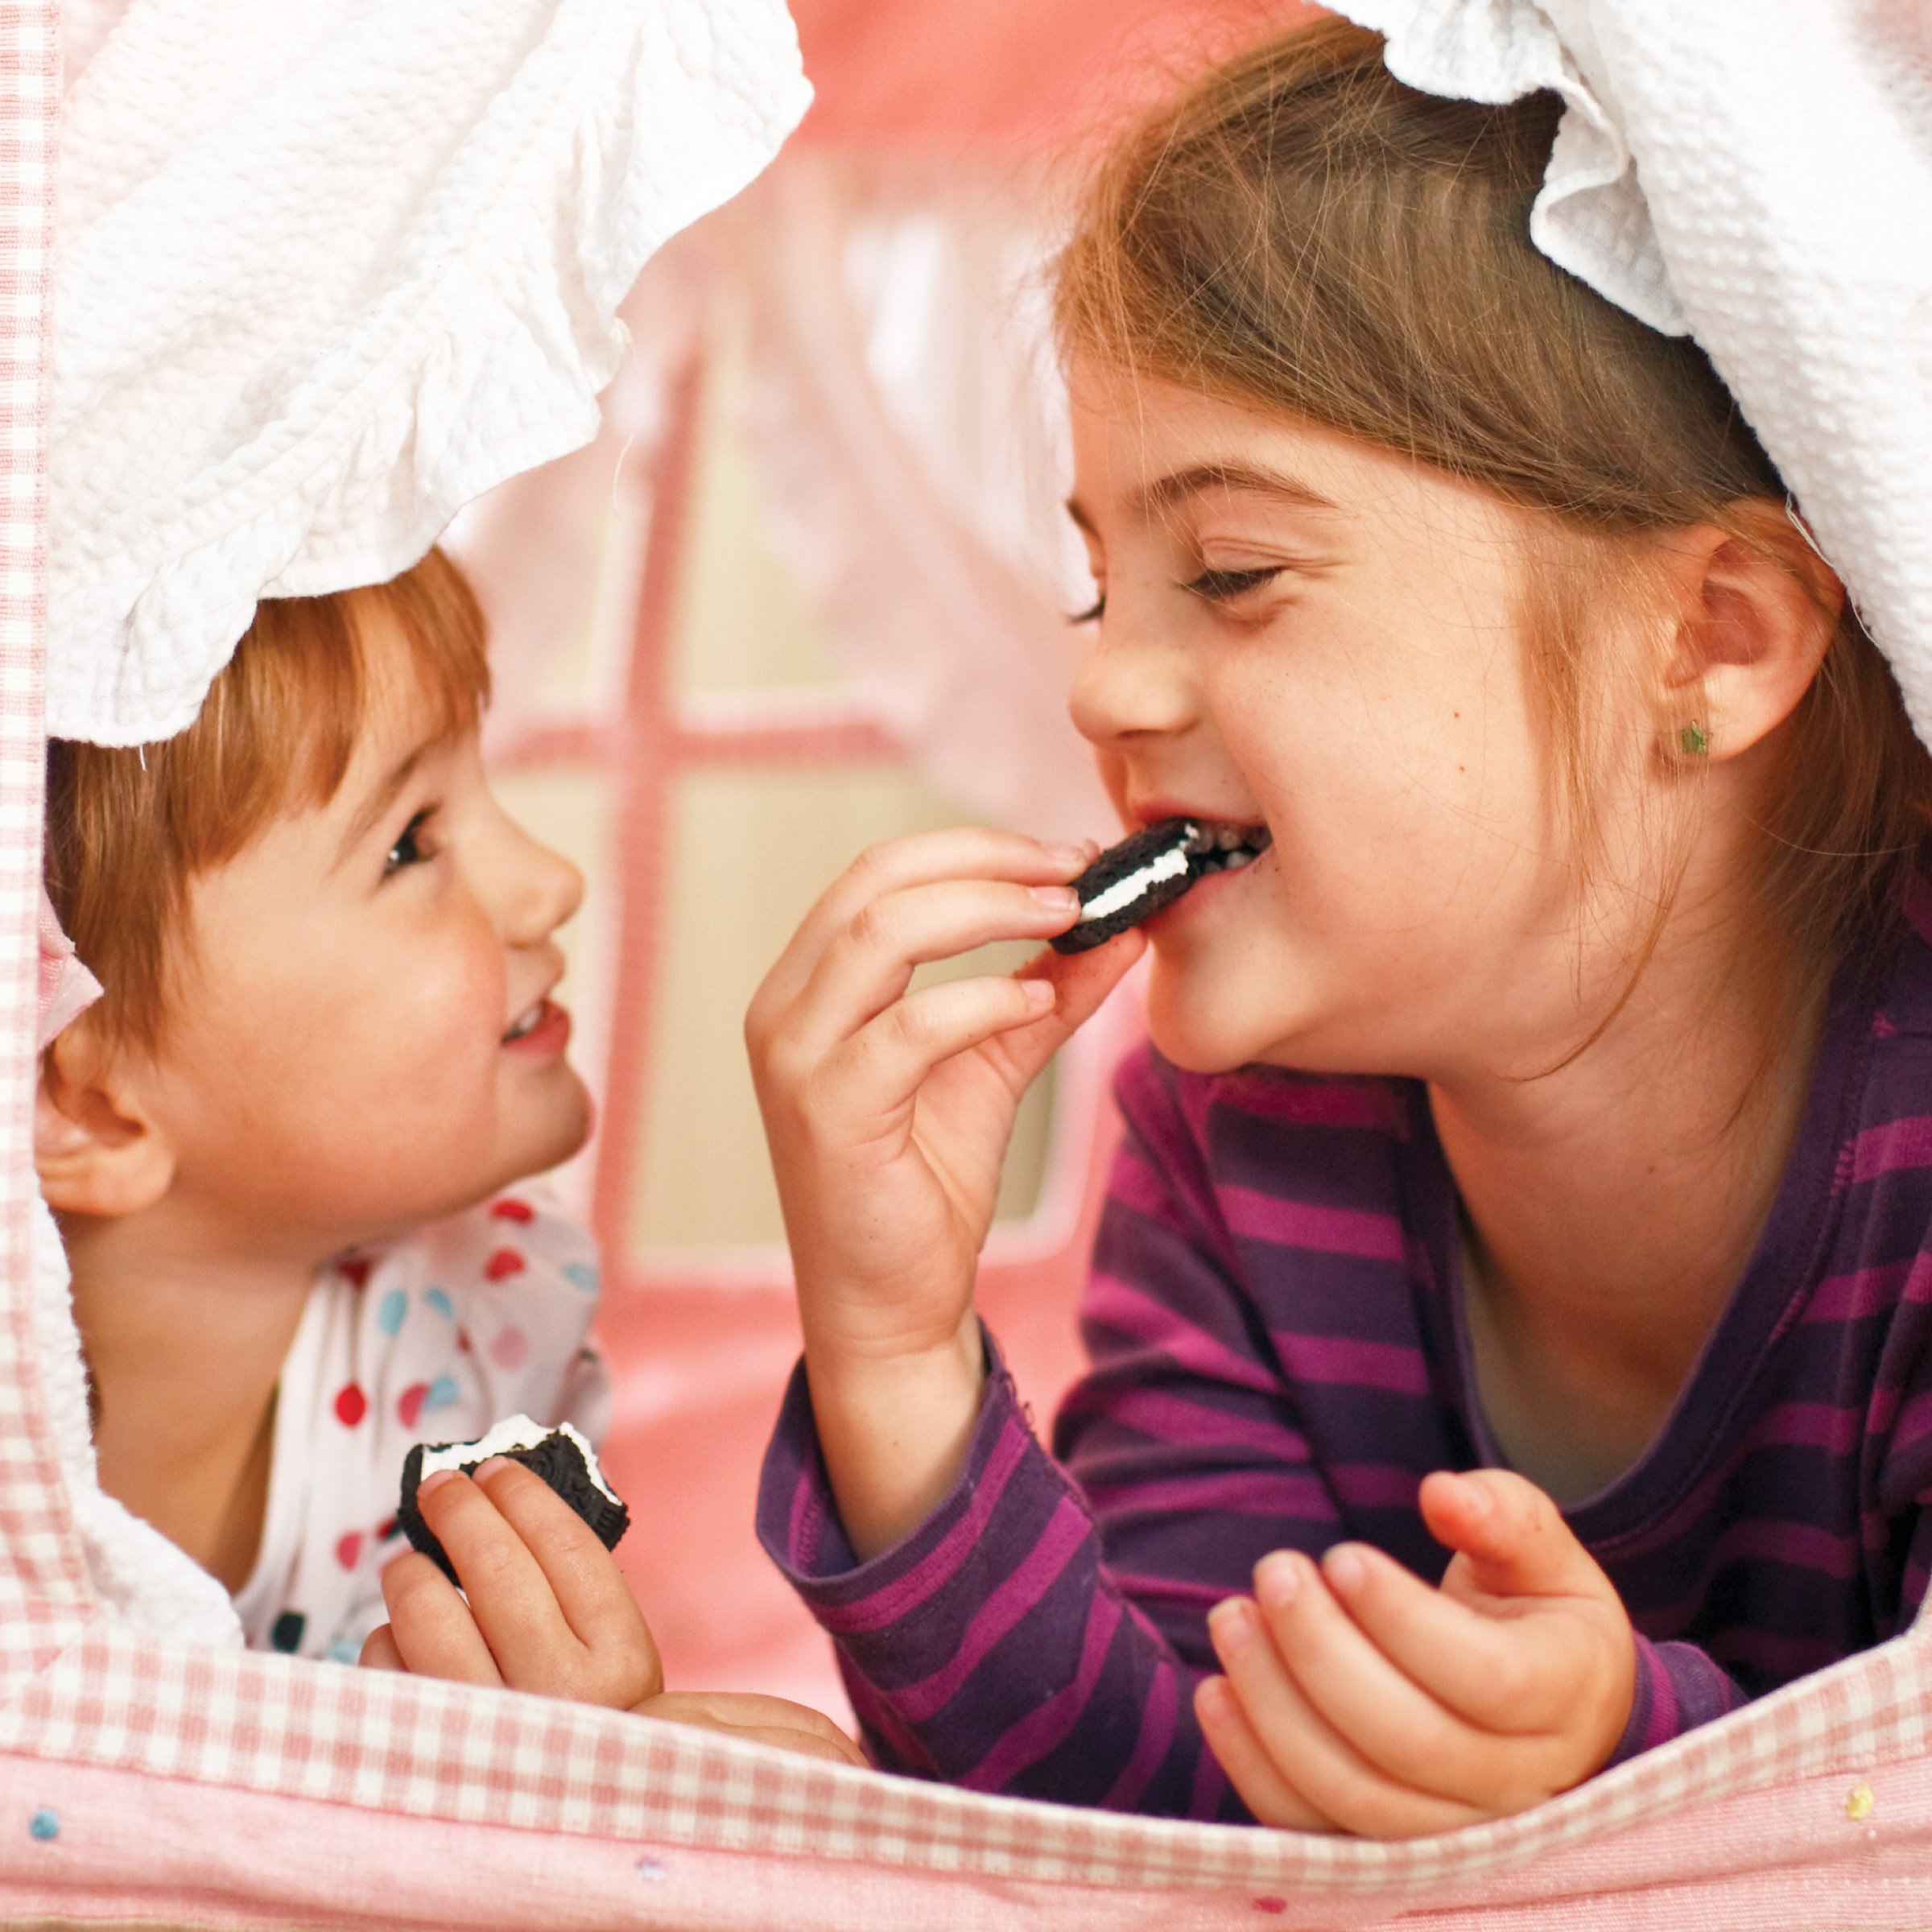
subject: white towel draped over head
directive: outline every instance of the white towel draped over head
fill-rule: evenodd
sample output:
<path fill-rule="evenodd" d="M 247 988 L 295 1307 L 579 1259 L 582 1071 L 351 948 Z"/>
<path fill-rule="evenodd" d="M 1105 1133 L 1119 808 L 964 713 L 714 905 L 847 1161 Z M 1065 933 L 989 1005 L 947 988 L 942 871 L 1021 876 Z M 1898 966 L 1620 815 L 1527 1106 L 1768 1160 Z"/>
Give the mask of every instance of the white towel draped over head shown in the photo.
<path fill-rule="evenodd" d="M 1932 744 L 1932 4 L 1927 0 L 1331 0 L 1342 14 L 1388 36 L 1387 65 L 1405 83 L 1444 96 L 1501 102 L 1546 87 L 1567 103 L 1530 232 L 1549 258 L 1653 327 L 1696 338 L 1738 400 L 1897 676 L 1920 737 Z"/>
<path fill-rule="evenodd" d="M 625 341 L 614 312 L 646 258 L 669 236 L 737 192 L 769 161 L 810 100 L 783 0 L 68 0 L 49 511 L 48 730 L 111 744 L 153 741 L 186 726 L 263 596 L 318 593 L 390 576 L 419 558 L 464 502 L 589 440 Z"/>

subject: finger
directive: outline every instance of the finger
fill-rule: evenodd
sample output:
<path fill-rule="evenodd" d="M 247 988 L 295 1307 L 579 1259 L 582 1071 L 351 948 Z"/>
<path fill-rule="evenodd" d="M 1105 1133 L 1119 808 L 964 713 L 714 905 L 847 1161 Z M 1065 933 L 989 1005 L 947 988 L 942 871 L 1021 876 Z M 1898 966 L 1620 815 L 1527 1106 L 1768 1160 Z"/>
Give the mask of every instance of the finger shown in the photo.
<path fill-rule="evenodd" d="M 1210 1676 L 1197 1685 L 1193 1699 L 1196 1717 L 1214 1757 L 1258 1823 L 1279 1828 L 1333 1832 L 1336 1826 L 1293 1788 L 1262 1748 L 1226 1678 Z"/>
<path fill-rule="evenodd" d="M 583 1649 L 562 1615 L 554 1591 L 535 1556 L 479 1485 L 464 1474 L 440 1472 L 418 1488 L 419 1509 L 440 1542 L 468 1596 L 469 1612 L 507 1683 L 522 1685 L 533 1660 L 543 1660 L 547 1677 L 567 1672 Z"/>
<path fill-rule="evenodd" d="M 392 1641 L 402 1667 L 415 1674 L 481 1684 L 501 1685 L 503 1678 L 467 1604 L 429 1558 L 412 1550 L 397 1558 L 382 1572 L 382 1589 L 389 1615 Z"/>
<path fill-rule="evenodd" d="M 1013 976 L 1023 981 L 1042 980 L 1053 985 L 1057 997 L 1052 1008 L 1029 1027 L 1017 1028 L 997 1036 L 989 1045 L 1015 1092 L 1022 1092 L 1067 1039 L 1091 1018 L 1146 950 L 1148 941 L 1144 931 L 1132 929 L 1102 945 L 1077 955 L 1063 956 L 1048 950 L 1027 963 Z"/>
<path fill-rule="evenodd" d="M 1552 1499 L 1541 1489 L 1513 1472 L 1493 1469 L 1458 1474 L 1438 1471 L 1425 1478 L 1418 1496 L 1425 1521 L 1437 1539 L 1465 1558 L 1463 1571 L 1468 1583 L 1479 1591 L 1497 1596 L 1580 1596 L 1616 1599 L 1614 1587 L 1574 1534 Z"/>
<path fill-rule="evenodd" d="M 935 1067 L 1003 1032 L 1026 1026 L 1051 1011 L 1055 994 L 1050 982 L 988 978 L 946 981 L 907 996 L 865 1027 L 824 1065 L 819 1085 L 819 1095 L 841 1118 L 885 1132 L 897 1131 L 910 1103 Z"/>
<path fill-rule="evenodd" d="M 791 1011 L 786 1029 L 793 1050 L 815 1059 L 902 997 L 917 965 L 952 958 L 994 940 L 1042 940 L 1068 928 L 1078 912 L 1078 898 L 1066 884 L 1022 885 L 974 879 L 914 886 L 869 901 L 828 944 Z"/>
<path fill-rule="evenodd" d="M 400 1672 L 407 1670 L 390 1626 L 385 1623 L 371 1632 L 363 1645 L 358 1660 L 359 1668 Z"/>
<path fill-rule="evenodd" d="M 1567 1762 L 1560 1741 L 1532 1736 L 1501 1736 L 1448 1708 L 1393 1661 L 1345 1609 L 1314 1563 L 1299 1553 L 1279 1552 L 1262 1560 L 1255 1572 L 1255 1599 L 1278 1653 L 1311 1707 L 1371 1765 L 1402 1785 L 1441 1797 L 1480 1802 L 1490 1810 L 1500 1793 L 1514 1810 L 1549 1794 Z"/>
<path fill-rule="evenodd" d="M 1551 1731 L 1563 1724 L 1578 1688 L 1561 1639 L 1542 1617 L 1492 1615 L 1434 1588 L 1381 1552 L 1367 1546 L 1348 1544 L 1334 1546 L 1323 1558 L 1323 1579 L 1353 1621 L 1397 1669 L 1454 1714 L 1479 1727 L 1516 1736 Z"/>
<path fill-rule="evenodd" d="M 770 971 L 753 1002 L 753 1025 L 776 1013 L 797 997 L 834 935 L 844 928 L 868 901 L 912 886 L 950 879 L 1001 879 L 1023 885 L 1066 883 L 1079 874 L 1097 850 L 1092 842 L 1047 844 L 995 828 L 953 828 L 878 845 L 861 854 L 816 902 Z"/>
<path fill-rule="evenodd" d="M 1344 1830 L 1373 1837 L 1408 1836 L 1455 1829 L 1488 1815 L 1467 1802 L 1415 1790 L 1391 1778 L 1362 1756 L 1313 1708 L 1276 1652 L 1257 1606 L 1245 1599 L 1232 1599 L 1216 1607 L 1208 1620 L 1211 1639 L 1255 1737 L 1282 1775 L 1298 1792 L 1319 1794 L 1320 1809 Z"/>
<path fill-rule="evenodd" d="M 581 1517 L 530 1468 L 508 1459 L 493 1458 L 477 1470 L 474 1479 L 530 1554 L 548 1583 L 561 1615 L 578 1640 L 588 1649 L 602 1651 L 635 1650 L 653 1690 L 662 1687 L 657 1650 L 637 1601 L 610 1551 Z"/>
<path fill-rule="evenodd" d="M 824 1714 L 784 1699 L 757 1693 L 665 1693 L 636 1705 L 637 1715 L 758 1740 L 865 1768 L 868 1761 L 854 1741 Z"/>

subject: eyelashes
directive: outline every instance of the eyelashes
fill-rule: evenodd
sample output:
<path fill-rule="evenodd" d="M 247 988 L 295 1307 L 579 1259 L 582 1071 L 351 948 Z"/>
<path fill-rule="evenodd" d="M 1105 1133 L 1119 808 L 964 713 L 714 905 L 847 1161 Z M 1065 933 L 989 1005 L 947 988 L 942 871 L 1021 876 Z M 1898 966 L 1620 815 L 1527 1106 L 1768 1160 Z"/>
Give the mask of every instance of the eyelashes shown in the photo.
<path fill-rule="evenodd" d="M 1283 573 L 1284 565 L 1243 570 L 1206 570 L 1183 586 L 1190 593 L 1211 602 L 1232 601 L 1248 592 L 1264 587 Z"/>
<path fill-rule="evenodd" d="M 1287 566 L 1269 566 L 1245 570 L 1207 570 L 1179 587 L 1209 603 L 1228 604 L 1272 582 L 1284 573 Z M 1104 592 L 1088 609 L 1069 614 L 1067 621 L 1075 626 L 1094 623 L 1103 618 L 1106 609 L 1106 598 Z"/>

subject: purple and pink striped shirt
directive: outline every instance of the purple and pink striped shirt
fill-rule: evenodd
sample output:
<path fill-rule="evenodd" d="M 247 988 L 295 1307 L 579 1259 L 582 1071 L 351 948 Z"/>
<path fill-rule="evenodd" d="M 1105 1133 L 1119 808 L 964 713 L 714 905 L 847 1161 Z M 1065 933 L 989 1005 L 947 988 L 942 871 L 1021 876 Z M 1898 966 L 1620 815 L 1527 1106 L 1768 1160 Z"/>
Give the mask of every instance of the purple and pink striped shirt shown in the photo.
<path fill-rule="evenodd" d="M 758 1507 L 761 1538 L 833 1641 L 869 1748 L 881 1766 L 989 1790 L 1172 1816 L 1246 1818 L 1193 1721 L 1191 1687 L 1213 1664 L 1204 1619 L 1270 1550 L 1366 1540 L 1435 1579 L 1447 1564 L 1415 1506 L 1424 1473 L 1502 1463 L 1475 1397 L 1459 1296 L 1456 1196 L 1419 1084 L 1248 1069 L 1219 1077 L 1184 1074 L 1146 1049 L 1124 1066 L 1117 1088 L 1126 1123 L 1082 1312 L 1092 1366 L 1063 1405 L 1050 1456 L 1037 1443 L 996 1352 L 966 1468 L 952 1495 L 898 1546 L 859 1564 L 844 1539 L 817 1450 L 803 1373 L 795 1376 L 766 1462 Z M 1638 1690 L 1620 1759 L 1903 1629 L 1925 1591 L 1932 1556 L 1932 890 L 1918 880 L 1882 964 L 1839 976 L 1798 1135 L 1758 1245 L 1659 1435 L 1632 1468 L 1564 1514 L 1618 1587 L 1638 1633 Z"/>

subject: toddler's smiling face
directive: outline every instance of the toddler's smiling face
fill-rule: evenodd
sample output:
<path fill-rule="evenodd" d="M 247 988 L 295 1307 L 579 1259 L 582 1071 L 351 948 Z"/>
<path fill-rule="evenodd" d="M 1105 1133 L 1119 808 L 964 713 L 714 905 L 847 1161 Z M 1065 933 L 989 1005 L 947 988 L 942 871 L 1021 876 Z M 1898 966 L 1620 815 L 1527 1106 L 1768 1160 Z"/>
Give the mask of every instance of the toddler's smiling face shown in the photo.
<path fill-rule="evenodd" d="M 1076 518 L 1087 538 L 1104 605 L 1072 702 L 1125 821 L 1134 826 L 1176 814 L 1269 828 L 1272 848 L 1245 869 L 1208 878 L 1154 921 L 1150 1018 L 1156 1042 L 1181 1064 L 1209 1071 L 1261 1059 L 1327 1071 L 1447 1075 L 1473 1066 L 1525 1072 L 1575 1045 L 1582 1018 L 1627 967 L 1636 912 L 1593 905 L 1587 932 L 1530 677 L 1524 634 L 1525 518 L 1490 493 L 1321 427 L 1077 362 L 1073 373 Z M 1633 719 L 1623 770 L 1603 786 L 1607 850 L 1641 851 L 1640 732 Z"/>
<path fill-rule="evenodd" d="M 568 1158 L 588 1133 L 591 1102 L 565 1055 L 569 1021 L 550 997 L 564 967 L 554 935 L 580 902 L 581 879 L 570 863 L 531 839 L 506 815 L 489 788 L 474 729 L 450 739 L 408 671 L 380 677 L 347 775 L 327 805 L 284 813 L 230 861 L 192 881 L 188 933 L 147 1090 L 176 1160 L 172 1187 L 249 1241 L 320 1257 L 460 1209 L 501 1187 Z M 408 653 L 371 650 L 372 663 L 405 666 Z"/>

